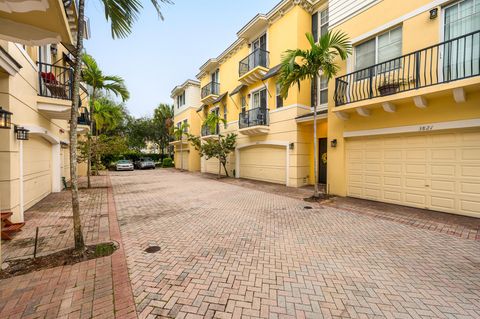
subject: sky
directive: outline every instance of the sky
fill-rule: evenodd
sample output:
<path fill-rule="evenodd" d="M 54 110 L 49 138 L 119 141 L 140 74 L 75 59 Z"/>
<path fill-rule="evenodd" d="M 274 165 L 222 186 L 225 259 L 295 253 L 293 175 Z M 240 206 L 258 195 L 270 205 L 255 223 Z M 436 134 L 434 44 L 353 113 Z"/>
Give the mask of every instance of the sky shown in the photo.
<path fill-rule="evenodd" d="M 130 93 L 130 98 L 126 104 L 131 114 L 137 117 L 151 116 L 155 107 L 160 103 L 172 103 L 170 92 L 177 85 L 189 78 L 194 79 L 201 65 L 210 58 L 215 58 L 236 40 L 236 33 L 258 13 L 266 13 L 277 4 L 280 0 L 174 0 L 174 5 L 162 5 L 165 21 L 160 20 L 149 0 L 141 0 L 144 8 L 130 36 L 125 39 L 112 39 L 109 24 L 105 19 L 101 0 L 86 0 L 86 14 L 90 20 L 91 38 L 85 42 L 85 48 L 97 61 L 104 74 L 123 76 Z"/>

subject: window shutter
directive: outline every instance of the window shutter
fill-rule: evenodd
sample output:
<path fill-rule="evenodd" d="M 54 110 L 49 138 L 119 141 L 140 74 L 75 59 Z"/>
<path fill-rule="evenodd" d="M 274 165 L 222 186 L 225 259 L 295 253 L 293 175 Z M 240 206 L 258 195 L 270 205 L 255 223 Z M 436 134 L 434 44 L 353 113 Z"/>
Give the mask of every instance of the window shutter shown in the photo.
<path fill-rule="evenodd" d="M 312 34 L 314 38 L 314 41 L 317 42 L 318 40 L 318 13 L 316 13 L 312 15 Z"/>

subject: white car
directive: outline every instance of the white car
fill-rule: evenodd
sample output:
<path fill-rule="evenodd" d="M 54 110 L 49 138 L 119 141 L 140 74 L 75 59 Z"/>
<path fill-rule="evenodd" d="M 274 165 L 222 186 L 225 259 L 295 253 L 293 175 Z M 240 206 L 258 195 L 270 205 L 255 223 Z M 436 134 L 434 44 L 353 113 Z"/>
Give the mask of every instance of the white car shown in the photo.
<path fill-rule="evenodd" d="M 134 166 L 132 162 L 129 160 L 121 160 L 117 162 L 116 167 L 116 171 L 132 171 L 134 170 Z"/>

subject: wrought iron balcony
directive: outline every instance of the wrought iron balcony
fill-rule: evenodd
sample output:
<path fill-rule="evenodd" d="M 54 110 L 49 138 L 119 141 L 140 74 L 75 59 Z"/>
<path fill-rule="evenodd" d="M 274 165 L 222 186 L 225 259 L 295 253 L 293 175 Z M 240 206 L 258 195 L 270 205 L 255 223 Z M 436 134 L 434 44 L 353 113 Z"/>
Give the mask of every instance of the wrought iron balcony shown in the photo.
<path fill-rule="evenodd" d="M 38 68 L 39 90 L 38 94 L 41 96 L 60 99 L 67 100 L 72 100 L 73 90 L 72 84 L 73 82 L 73 69 L 54 65 L 41 62 L 38 62 Z"/>
<path fill-rule="evenodd" d="M 78 124 L 80 125 L 89 126 L 91 125 L 91 121 L 90 114 L 87 108 L 86 107 L 82 107 L 79 109 Z"/>
<path fill-rule="evenodd" d="M 241 133 L 248 135 L 253 135 L 261 133 L 265 133 L 268 131 L 269 121 L 269 109 L 261 107 L 260 108 L 256 108 L 245 111 L 239 114 L 239 128 Z"/>
<path fill-rule="evenodd" d="M 207 125 L 203 125 L 201 129 L 201 136 L 204 137 L 208 136 L 217 135 L 219 134 L 219 126 L 218 124 L 212 132 L 211 128 Z"/>
<path fill-rule="evenodd" d="M 336 78 L 334 99 L 336 106 L 340 106 L 361 101 L 408 91 L 454 81 L 480 75 L 480 31 L 476 31 L 408 54 Z"/>
<path fill-rule="evenodd" d="M 239 76 L 241 81 L 247 84 L 260 80 L 263 75 L 265 75 L 268 70 L 269 64 L 269 52 L 265 50 L 261 49 L 256 49 L 249 55 L 239 62 Z M 254 72 L 253 77 L 244 77 L 252 71 L 256 69 L 259 66 L 258 72 Z"/>
<path fill-rule="evenodd" d="M 210 95 L 219 95 L 220 88 L 220 84 L 216 82 L 211 82 L 201 88 L 201 97 L 202 99 Z"/>

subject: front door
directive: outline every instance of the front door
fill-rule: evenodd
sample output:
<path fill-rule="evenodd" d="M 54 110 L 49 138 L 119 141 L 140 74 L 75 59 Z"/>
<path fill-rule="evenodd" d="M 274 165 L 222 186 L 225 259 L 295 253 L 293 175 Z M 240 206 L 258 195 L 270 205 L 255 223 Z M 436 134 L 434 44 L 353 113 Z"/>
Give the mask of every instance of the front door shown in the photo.
<path fill-rule="evenodd" d="M 326 184 L 327 182 L 327 138 L 320 138 L 319 141 L 319 173 L 318 182 L 321 184 Z"/>

